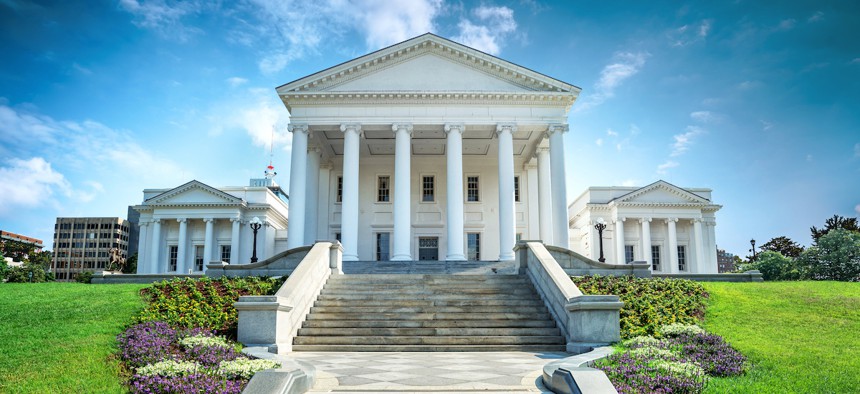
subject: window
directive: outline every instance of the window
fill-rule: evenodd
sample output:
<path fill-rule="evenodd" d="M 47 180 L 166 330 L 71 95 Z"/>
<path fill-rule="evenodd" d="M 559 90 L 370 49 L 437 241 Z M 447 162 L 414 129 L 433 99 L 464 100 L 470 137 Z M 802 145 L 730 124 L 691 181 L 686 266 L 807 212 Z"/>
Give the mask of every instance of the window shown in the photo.
<path fill-rule="evenodd" d="M 378 176 L 378 193 L 377 202 L 390 202 L 390 176 Z"/>
<path fill-rule="evenodd" d="M 168 271 L 177 271 L 178 246 L 174 245 L 169 246 L 168 255 Z"/>
<path fill-rule="evenodd" d="M 634 245 L 625 245 L 624 249 L 625 251 L 625 261 L 626 263 L 630 263 L 634 261 Z"/>
<path fill-rule="evenodd" d="M 220 250 L 220 260 L 223 262 L 231 263 L 230 259 L 231 251 L 231 245 L 221 245 Z"/>
<path fill-rule="evenodd" d="M 337 180 L 337 185 L 336 200 L 337 204 L 342 202 L 343 192 L 343 177 L 338 175 Z"/>
<path fill-rule="evenodd" d="M 198 271 L 203 271 L 204 259 L 204 246 L 202 245 L 196 245 L 195 248 L 195 270 Z"/>
<path fill-rule="evenodd" d="M 422 202 L 431 202 L 435 201 L 435 180 L 434 176 L 422 176 Z"/>
<path fill-rule="evenodd" d="M 686 247 L 684 246 L 679 246 L 677 247 L 678 257 L 678 267 L 679 271 L 686 271 Z"/>
<path fill-rule="evenodd" d="M 480 233 L 467 233 L 467 259 L 476 261 L 480 259 Z"/>
<path fill-rule="evenodd" d="M 479 202 L 479 176 L 467 176 L 467 202 Z"/>
<path fill-rule="evenodd" d="M 438 260 L 438 237 L 419 237 L 419 260 L 426 261 L 434 261 Z"/>
<path fill-rule="evenodd" d="M 390 258 L 389 250 L 390 242 L 390 233 L 376 233 L 376 261 L 388 261 Z"/>
<path fill-rule="evenodd" d="M 514 180 L 514 201 L 516 202 L 520 202 L 520 177 L 515 175 Z"/>
<path fill-rule="evenodd" d="M 522 233 L 516 233 L 515 238 L 515 240 L 518 244 L 522 239 Z"/>
<path fill-rule="evenodd" d="M 341 242 L 341 234 L 342 233 L 338 232 L 336 233 L 335 234 L 335 239 L 339 242 Z"/>
<path fill-rule="evenodd" d="M 658 245 L 652 245 L 651 247 L 652 263 L 652 270 L 655 271 L 659 271 L 660 269 L 660 246 Z"/>

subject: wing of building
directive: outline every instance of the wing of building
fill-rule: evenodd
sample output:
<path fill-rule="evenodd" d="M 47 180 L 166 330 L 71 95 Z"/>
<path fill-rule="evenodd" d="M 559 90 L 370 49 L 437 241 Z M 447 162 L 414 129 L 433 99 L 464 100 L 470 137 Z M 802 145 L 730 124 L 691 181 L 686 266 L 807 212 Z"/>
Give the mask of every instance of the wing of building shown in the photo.
<path fill-rule="evenodd" d="M 568 131 L 568 113 L 581 91 L 578 87 L 432 34 L 428 33 L 284 84 L 275 89 L 289 113 L 292 138 L 288 227 L 286 207 L 266 188 L 216 189 L 195 181 L 170 190 L 147 190 L 142 204 L 134 208 L 141 213 L 140 261 L 148 261 L 141 272 L 192 272 L 201 267 L 199 261 L 249 262 L 253 249 L 249 220 L 259 216 L 265 225 L 257 247 L 261 260 L 280 251 L 311 244 L 317 240 L 340 240 L 344 248 L 344 261 L 485 260 L 512 261 L 517 239 L 539 239 L 550 245 L 571 248 L 566 179 L 565 160 L 563 135 Z M 582 238 L 575 232 L 573 245 L 578 248 Z"/>

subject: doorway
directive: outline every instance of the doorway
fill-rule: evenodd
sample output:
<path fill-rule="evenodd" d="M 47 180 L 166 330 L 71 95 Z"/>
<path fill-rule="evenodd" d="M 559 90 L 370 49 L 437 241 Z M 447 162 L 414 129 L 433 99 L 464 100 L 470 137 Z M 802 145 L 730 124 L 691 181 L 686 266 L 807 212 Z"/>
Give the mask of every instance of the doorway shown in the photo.
<path fill-rule="evenodd" d="M 439 237 L 419 237 L 419 246 L 418 261 L 439 261 L 438 244 Z"/>

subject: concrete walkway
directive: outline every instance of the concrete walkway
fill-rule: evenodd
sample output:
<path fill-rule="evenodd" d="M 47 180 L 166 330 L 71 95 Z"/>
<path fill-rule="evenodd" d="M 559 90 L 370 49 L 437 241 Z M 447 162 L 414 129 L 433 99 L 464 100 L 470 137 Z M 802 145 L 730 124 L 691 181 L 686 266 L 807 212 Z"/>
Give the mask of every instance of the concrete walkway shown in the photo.
<path fill-rule="evenodd" d="M 542 368 L 546 363 L 569 356 L 565 353 L 487 352 L 422 352 L 388 353 L 361 352 L 349 353 L 324 352 L 292 352 L 289 357 L 313 364 L 317 369 L 317 378 L 312 393 L 335 392 L 339 393 L 358 392 L 364 393 L 383 392 L 414 393 L 431 392 L 435 394 L 472 392 L 495 393 L 551 393 L 540 384 Z"/>

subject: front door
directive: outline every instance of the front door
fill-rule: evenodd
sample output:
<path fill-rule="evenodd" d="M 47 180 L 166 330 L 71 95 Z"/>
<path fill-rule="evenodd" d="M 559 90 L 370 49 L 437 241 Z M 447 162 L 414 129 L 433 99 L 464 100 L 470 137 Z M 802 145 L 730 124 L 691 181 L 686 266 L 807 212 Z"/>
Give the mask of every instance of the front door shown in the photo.
<path fill-rule="evenodd" d="M 439 261 L 438 246 L 438 237 L 419 237 L 419 253 L 418 259 L 421 261 Z"/>

